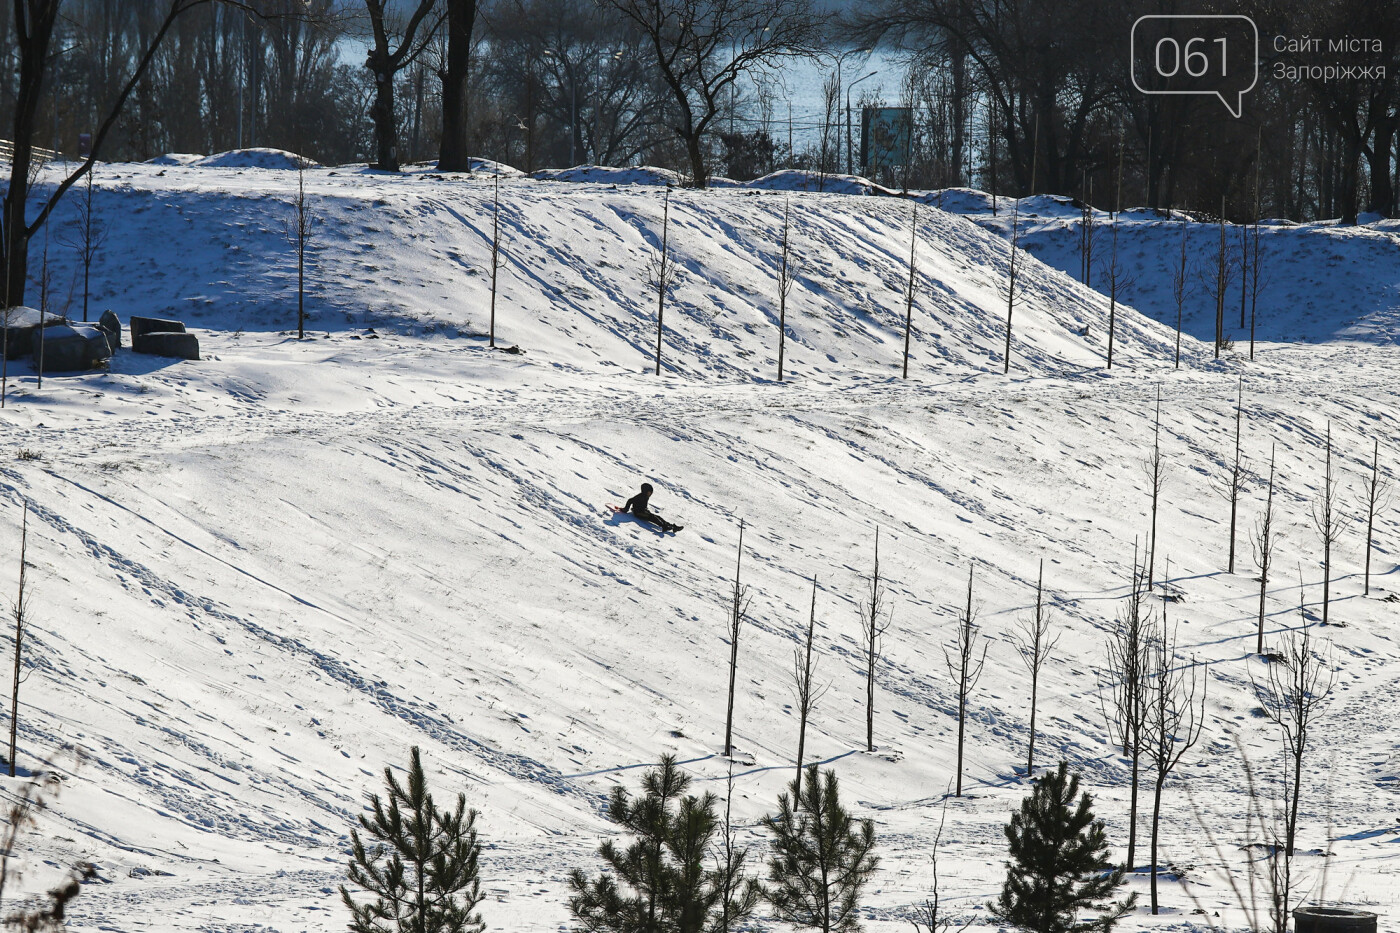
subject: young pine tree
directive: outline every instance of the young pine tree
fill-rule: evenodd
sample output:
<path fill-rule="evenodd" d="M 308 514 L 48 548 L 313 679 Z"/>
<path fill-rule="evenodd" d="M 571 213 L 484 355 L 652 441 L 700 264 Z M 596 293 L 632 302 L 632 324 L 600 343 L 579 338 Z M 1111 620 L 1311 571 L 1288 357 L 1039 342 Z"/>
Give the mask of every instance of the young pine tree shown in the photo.
<path fill-rule="evenodd" d="M 1010 845 L 1007 875 L 1000 897 L 988 907 L 997 918 L 1033 933 L 1060 933 L 1111 930 L 1115 923 L 1135 907 L 1136 894 L 1114 904 L 1109 901 L 1124 881 L 1122 868 L 1115 867 L 1109 857 L 1103 822 L 1094 818 L 1089 793 L 1079 794 L 1079 775 L 1069 773 L 1067 764 L 1062 761 L 1056 771 L 1043 774 L 1004 830 Z M 1093 920 L 1080 920 L 1079 913 L 1089 910 L 1102 911 Z"/>
<path fill-rule="evenodd" d="M 643 778 L 643 795 L 634 799 L 621 787 L 614 788 L 608 807 L 608 816 L 634 837 L 623 849 L 607 839 L 598 849 L 609 871 L 591 879 L 578 869 L 570 875 L 571 911 L 583 930 L 599 933 L 702 933 L 720 928 L 731 928 L 752 914 L 761 895 L 757 882 L 742 875 L 746 853 L 733 847 L 732 838 L 716 815 L 716 797 L 708 793 L 700 797 L 685 794 L 691 779 L 677 768 L 674 756 L 667 756 Z"/>
<path fill-rule="evenodd" d="M 871 820 L 854 820 L 841 804 L 834 770 L 819 774 L 817 764 L 812 764 L 800 790 L 795 779 L 780 797 L 778 815 L 765 817 L 764 824 L 773 835 L 773 852 L 769 865 L 769 899 L 777 920 L 830 933 L 854 933 L 860 929 L 857 913 L 861 891 L 879 864 L 874 852 L 875 838 Z"/>
<path fill-rule="evenodd" d="M 377 793 L 369 795 L 370 816 L 359 815 L 360 826 L 372 844 L 367 846 L 358 831 L 351 829 L 352 857 L 349 868 L 349 881 L 374 899 L 358 904 L 344 884 L 340 889 L 343 901 L 352 912 L 351 933 L 383 933 L 391 930 L 406 933 L 481 933 L 486 927 L 475 910 L 482 898 L 479 886 L 478 861 L 480 849 L 474 824 L 478 811 L 466 809 L 465 795 L 458 794 L 455 810 L 438 810 L 427 788 L 419 748 L 412 747 L 406 787 L 386 766 L 387 806 Z"/>

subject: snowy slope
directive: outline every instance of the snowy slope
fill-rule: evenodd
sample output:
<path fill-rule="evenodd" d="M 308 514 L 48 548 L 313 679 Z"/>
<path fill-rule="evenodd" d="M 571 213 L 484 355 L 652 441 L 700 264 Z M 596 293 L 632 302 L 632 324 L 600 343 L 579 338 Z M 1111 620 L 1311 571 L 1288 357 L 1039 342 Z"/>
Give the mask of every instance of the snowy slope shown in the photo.
<path fill-rule="evenodd" d="M 482 815 L 487 920 L 495 930 L 555 930 L 567 925 L 565 874 L 592 865 L 606 792 L 670 750 L 709 788 L 723 790 L 724 610 L 741 517 L 754 619 L 744 635 L 737 708 L 736 815 L 751 829 L 791 775 L 796 731 L 785 681 L 816 573 L 822 676 L 831 681 L 808 740 L 882 838 L 883 868 L 868 897 L 869 930 L 894 931 L 929 891 L 928 851 L 952 772 L 952 693 L 942 658 L 971 562 L 990 651 L 969 724 L 967 796 L 950 804 L 943 892 L 972 919 L 999 885 L 1003 822 L 1024 793 L 1025 679 L 1006 632 L 1029 604 L 1039 558 L 1066 633 L 1043 681 L 1041 761 L 1063 756 L 1085 771 L 1119 845 L 1126 835 L 1126 766 L 1104 741 L 1095 668 L 1147 518 L 1141 459 L 1151 447 L 1151 406 L 1160 387 L 1169 473 L 1160 528 L 1184 655 L 1210 667 L 1210 726 L 1181 772 L 1209 826 L 1230 828 L 1243 810 L 1236 735 L 1273 778 L 1273 734 L 1251 713 L 1252 617 L 1257 595 L 1242 534 L 1239 574 L 1223 573 L 1227 510 L 1208 490 L 1231 451 L 1235 381 L 1244 375 L 1250 469 L 1277 442 L 1286 537 L 1269 601 L 1269 638 L 1295 624 L 1300 565 L 1311 610 L 1320 597 L 1307 511 L 1321 472 L 1319 442 L 1329 421 L 1349 491 L 1374 438 L 1400 448 L 1393 345 L 1270 346 L 1258 363 L 1215 362 L 1192 340 L 1181 372 L 1164 363 L 1172 334 L 1124 309 L 1121 368 L 1100 368 L 1105 302 L 1058 273 L 1030 264 L 1011 379 L 1000 375 L 1002 241 L 960 218 L 924 211 L 913 378 L 897 379 L 909 204 L 891 199 L 792 194 L 802 278 L 790 306 L 792 381 L 773 383 L 772 253 L 783 195 L 753 191 L 673 192 L 671 242 L 685 270 L 667 317 L 666 375 L 648 375 L 655 318 L 639 266 L 656 237 L 658 190 L 504 180 L 500 334 L 523 355 L 483 352 L 488 180 L 308 171 L 320 226 L 312 258 L 313 339 L 288 337 L 291 264 L 282 230 L 295 172 L 113 165 L 101 177 L 101 211 L 115 225 L 95 276 L 100 307 L 184 316 L 198 331 L 206 359 L 186 364 L 120 353 L 110 373 L 47 379 L 41 391 L 23 365 L 1 417 L 13 457 L 0 465 L 2 540 L 17 542 L 22 500 L 31 502 L 35 670 L 25 686 L 19 757 L 26 766 L 66 742 L 86 749 L 26 859 L 35 889 L 75 856 L 96 860 L 103 876 L 75 902 L 74 930 L 336 930 L 346 922 L 338 897 L 349 825 L 382 768 L 420 744 L 440 793 L 463 788 Z M 1342 543 L 1332 611 L 1340 681 L 1309 769 L 1304 845 L 1332 850 L 1329 895 L 1396 910 L 1387 876 L 1397 831 L 1390 792 L 1400 775 L 1388 732 L 1396 714 L 1396 515 L 1383 518 L 1371 597 L 1360 597 L 1355 530 Z M 877 752 L 866 754 L 856 607 L 878 525 L 894 614 L 877 692 Z M 1178 781 L 1166 813 L 1168 859 L 1204 867 L 1212 861 Z M 644 478 L 657 484 L 656 506 L 688 527 L 674 539 L 606 513 Z M 1129 926 L 1191 929 L 1191 900 L 1168 886 L 1169 915 Z M 1195 890 L 1212 911 L 1229 899 L 1219 882 Z M 1240 524 L 1252 524 L 1262 493 L 1251 485 Z M 56 282 L 68 282 L 72 261 L 51 251 Z M 11 560 L 0 562 L 0 587 L 16 584 Z"/>
<path fill-rule="evenodd" d="M 1306 342 L 1330 340 L 1393 343 L 1400 338 L 1400 220 L 1375 220 L 1346 228 L 1334 222 L 1294 224 L 1285 221 L 1265 222 L 1260 230 L 1261 284 L 1256 329 L 1260 340 Z M 1203 340 L 1214 339 L 1215 303 L 1210 291 L 1218 262 L 1220 230 L 1215 224 L 1186 222 L 1180 213 L 1168 219 L 1138 208 L 1118 214 L 1120 262 L 1126 271 L 1122 300 L 1174 329 L 1177 315 L 1171 279 L 1179 267 L 1183 234 L 1187 244 L 1188 292 L 1183 311 L 1183 330 Z M 1080 210 L 1061 197 L 1038 196 L 1020 201 L 1021 244 L 1040 260 L 1077 278 L 1080 274 Z M 1001 198 L 993 215 L 990 196 L 964 188 L 922 195 L 924 201 L 970 217 L 980 225 L 1009 236 L 1015 201 Z M 1241 317 L 1239 260 L 1243 227 L 1226 224 L 1226 253 L 1230 268 L 1225 317 L 1227 334 L 1241 344 L 1248 344 L 1248 315 Z M 1111 214 L 1095 210 L 1092 285 L 1106 292 L 1113 220 Z"/>

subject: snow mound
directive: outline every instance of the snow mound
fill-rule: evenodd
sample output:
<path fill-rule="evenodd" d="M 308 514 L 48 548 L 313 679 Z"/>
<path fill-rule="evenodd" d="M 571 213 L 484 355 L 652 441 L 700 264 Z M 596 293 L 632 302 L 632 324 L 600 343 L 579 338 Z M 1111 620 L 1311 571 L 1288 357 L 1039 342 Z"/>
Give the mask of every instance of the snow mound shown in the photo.
<path fill-rule="evenodd" d="M 307 168 L 317 165 L 314 161 L 306 157 L 285 150 L 269 148 L 248 148 L 231 150 L 206 157 L 192 163 L 186 163 L 208 168 L 255 168 L 281 170 Z"/>
<path fill-rule="evenodd" d="M 685 181 L 680 174 L 672 170 L 651 166 L 627 167 L 612 167 L 589 165 L 583 165 L 564 169 L 543 169 L 532 174 L 535 179 L 547 181 L 580 182 L 619 185 L 681 186 Z"/>
<path fill-rule="evenodd" d="M 160 156 L 147 160 L 144 164 L 160 166 L 186 166 L 195 164 L 207 158 L 205 155 L 196 153 L 167 153 Z"/>
<path fill-rule="evenodd" d="M 860 176 L 830 173 L 826 174 L 804 170 L 787 169 L 774 172 L 746 183 L 745 187 L 767 190 L 819 192 L 866 195 L 876 194 L 893 196 L 899 193 Z"/>

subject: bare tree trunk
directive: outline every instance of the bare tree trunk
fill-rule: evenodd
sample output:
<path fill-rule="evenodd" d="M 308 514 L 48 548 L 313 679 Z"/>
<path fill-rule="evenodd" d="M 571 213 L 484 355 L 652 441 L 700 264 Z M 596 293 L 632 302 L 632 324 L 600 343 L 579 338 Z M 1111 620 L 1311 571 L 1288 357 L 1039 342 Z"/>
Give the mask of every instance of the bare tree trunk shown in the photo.
<path fill-rule="evenodd" d="M 496 309 L 498 274 L 500 250 L 500 224 L 499 172 L 493 176 L 494 187 L 493 210 L 493 226 L 491 252 L 491 286 L 489 316 L 489 346 L 494 349 L 496 345 Z"/>
<path fill-rule="evenodd" d="M 742 586 L 740 577 L 745 523 L 741 518 L 739 529 L 739 537 L 729 619 L 729 635 L 731 646 L 728 686 L 728 698 L 725 733 L 724 753 L 726 757 L 733 757 L 732 733 L 739 638 L 749 603 L 746 587 Z"/>
<path fill-rule="evenodd" d="M 815 684 L 816 662 L 812 655 L 815 623 L 815 607 L 817 587 L 817 577 L 813 575 L 811 609 L 803 649 L 794 649 L 794 692 L 799 712 L 799 735 L 797 751 L 797 774 L 795 780 L 796 795 L 800 796 L 805 752 L 805 735 L 810 715 L 826 688 Z"/>
<path fill-rule="evenodd" d="M 1237 389 L 1237 398 L 1234 445 L 1234 459 L 1223 480 L 1219 481 L 1211 480 L 1212 488 L 1221 496 L 1228 499 L 1230 507 L 1229 536 L 1227 573 L 1233 574 L 1235 569 L 1238 507 L 1240 495 L 1245 483 L 1245 473 L 1242 455 L 1242 389 L 1243 377 L 1240 377 Z"/>
<path fill-rule="evenodd" d="M 470 170 L 470 156 L 468 144 L 469 110 L 469 78 L 472 35 L 476 14 L 477 0 L 445 0 L 447 11 L 447 43 L 445 68 L 442 74 L 442 135 L 437 169 L 444 172 L 465 172 Z"/>
<path fill-rule="evenodd" d="M 955 796 L 961 797 L 963 769 L 966 711 L 968 699 L 983 670 L 987 646 L 984 639 L 982 655 L 978 658 L 976 651 L 978 636 L 975 610 L 973 604 L 973 569 L 970 564 L 966 606 L 958 619 L 952 655 L 945 647 L 944 655 L 949 674 L 956 686 L 958 701 L 958 725 L 956 759 Z"/>
<path fill-rule="evenodd" d="M 1176 333 L 1174 363 L 1174 368 L 1180 369 L 1183 309 L 1187 290 L 1187 231 L 1183 223 L 1183 227 L 1178 264 L 1173 272 L 1172 284 L 1173 294 L 1176 306 Z"/>
<path fill-rule="evenodd" d="M 1282 884 L 1275 898 L 1281 897 L 1284 903 L 1274 905 L 1275 921 L 1279 929 L 1286 930 L 1291 886 L 1291 868 L 1296 846 L 1298 813 L 1301 795 L 1301 771 L 1312 730 L 1335 683 L 1336 673 L 1329 657 L 1321 656 L 1312 649 L 1310 631 L 1303 609 L 1303 582 L 1300 570 L 1299 627 L 1286 639 L 1284 662 L 1268 665 L 1266 681 L 1262 684 L 1255 682 L 1253 688 L 1266 717 L 1279 728 L 1289 769 L 1285 817 L 1286 821 L 1282 863 Z"/>
<path fill-rule="evenodd" d="M 1148 706 L 1147 672 L 1150 661 L 1148 650 L 1151 609 L 1146 605 L 1145 568 L 1140 562 L 1135 548 L 1130 586 L 1126 604 L 1119 612 L 1107 648 L 1106 664 L 1100 676 L 1103 690 L 1111 698 L 1105 702 L 1103 712 L 1112 737 L 1130 760 L 1130 796 L 1127 868 L 1133 869 L 1136 852 L 1138 795 L 1143 738 Z"/>
<path fill-rule="evenodd" d="M 913 200 L 911 219 L 911 242 L 908 269 L 908 280 L 905 297 L 906 309 L 906 317 L 905 321 L 902 378 L 907 378 L 908 374 L 912 321 L 912 310 L 914 301 L 917 266 L 915 249 L 917 245 L 918 223 L 918 202 Z M 1008 319 L 1008 329 L 1010 324 Z"/>
<path fill-rule="evenodd" d="M 1026 774 L 1030 778 L 1033 771 L 1036 731 L 1036 718 L 1038 694 L 1038 679 L 1041 668 L 1058 641 L 1059 635 L 1050 636 L 1051 619 L 1044 602 L 1044 562 L 1043 557 L 1040 562 L 1036 594 L 1036 602 L 1033 614 L 1019 624 L 1020 631 L 1012 636 L 1031 677 L 1029 732 Z"/>
<path fill-rule="evenodd" d="M 1216 281 L 1216 319 L 1214 357 L 1218 359 L 1224 346 L 1224 304 L 1227 279 L 1226 262 L 1225 213 L 1225 200 L 1222 196 L 1219 224 L 1219 244 Z"/>
<path fill-rule="evenodd" d="M 18 594 L 13 610 L 15 629 L 14 659 L 9 747 L 9 777 L 16 777 L 18 707 L 22 669 L 23 647 L 27 618 L 28 601 L 27 584 L 27 500 L 25 500 L 22 524 Z"/>
<path fill-rule="evenodd" d="M 657 290 L 658 303 L 656 348 L 655 355 L 655 375 L 660 375 L 661 367 L 662 341 L 664 330 L 664 314 L 665 300 L 674 272 L 669 257 L 668 235 L 669 227 L 669 199 L 672 188 L 668 185 L 664 194 L 662 240 L 659 256 L 654 259 L 651 269 L 651 282 Z"/>
<path fill-rule="evenodd" d="M 862 609 L 863 619 L 862 635 L 866 652 L 866 701 L 867 752 L 873 752 L 873 714 L 875 670 L 880 653 L 880 639 L 890 624 L 888 620 L 882 626 L 879 619 L 883 611 L 884 591 L 881 581 L 879 561 L 879 529 L 877 525 L 876 531 L 874 565 L 868 601 Z"/>
<path fill-rule="evenodd" d="M 1364 595 L 1369 595 L 1375 520 L 1377 515 L 1389 507 L 1391 498 L 1391 482 L 1379 474 L 1379 442 L 1377 438 L 1373 443 L 1373 457 L 1371 474 L 1364 482 L 1362 493 L 1362 503 L 1366 511 L 1366 527 L 1364 547 Z"/>
<path fill-rule="evenodd" d="M 1161 631 L 1151 642 L 1150 694 L 1147 721 L 1148 737 L 1147 746 L 1154 772 L 1150 849 L 1150 897 L 1152 914 L 1159 913 L 1158 883 L 1159 863 L 1158 855 L 1161 805 L 1165 784 L 1186 753 L 1197 743 L 1204 725 L 1204 706 L 1207 681 L 1198 682 L 1195 664 L 1177 666 L 1175 637 L 1168 627 L 1164 600 Z"/>
<path fill-rule="evenodd" d="M 1149 590 L 1153 588 L 1157 545 L 1157 529 L 1159 501 L 1165 474 L 1165 464 L 1160 445 L 1160 424 L 1161 402 L 1159 385 L 1157 392 L 1153 450 L 1145 466 L 1151 490 L 1151 511 L 1147 584 Z"/>
<path fill-rule="evenodd" d="M 1274 511 L 1273 506 L 1275 479 L 1275 467 L 1276 445 L 1271 448 L 1270 467 L 1265 509 L 1257 524 L 1251 543 L 1260 583 L 1258 611 L 1256 653 L 1260 655 L 1264 653 L 1263 639 L 1266 608 L 1266 596 L 1277 538 L 1277 533 L 1274 527 Z"/>
<path fill-rule="evenodd" d="M 779 275 L 778 279 L 779 293 L 779 336 L 777 370 L 777 379 L 781 382 L 784 378 L 786 315 L 787 299 L 795 280 L 794 272 L 790 257 L 790 199 L 785 195 Z"/>
<path fill-rule="evenodd" d="M 1014 307 L 1018 300 L 1016 290 L 1020 264 L 1019 254 L 1020 250 L 1019 245 L 1020 232 L 1019 227 L 1019 199 L 1013 206 L 1012 230 L 1008 260 L 1008 274 L 1005 292 L 1007 303 L 1007 318 L 1004 351 L 1004 374 L 1009 374 L 1013 328 L 1013 317 Z"/>
<path fill-rule="evenodd" d="M 1323 566 L 1324 570 L 1323 593 L 1322 625 L 1326 627 L 1329 623 L 1331 560 L 1333 546 L 1339 538 L 1342 527 L 1342 518 L 1339 513 L 1337 500 L 1338 482 L 1334 471 L 1329 421 L 1327 426 L 1324 480 L 1312 511 L 1312 520 L 1323 545 Z"/>

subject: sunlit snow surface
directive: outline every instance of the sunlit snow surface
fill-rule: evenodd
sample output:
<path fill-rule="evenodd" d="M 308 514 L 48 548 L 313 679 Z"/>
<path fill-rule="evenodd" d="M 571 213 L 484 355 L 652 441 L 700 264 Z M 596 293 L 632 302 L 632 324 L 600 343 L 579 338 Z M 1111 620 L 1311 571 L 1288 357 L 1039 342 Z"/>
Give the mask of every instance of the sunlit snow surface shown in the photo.
<path fill-rule="evenodd" d="M 1209 672 L 1208 732 L 1167 788 L 1163 858 L 1190 871 L 1201 907 L 1238 926 L 1202 824 L 1238 865 L 1245 800 L 1237 739 L 1274 792 L 1277 742 L 1250 693 L 1257 588 L 1247 536 L 1263 502 L 1254 482 L 1240 507 L 1236 575 L 1224 573 L 1229 508 L 1209 487 L 1232 453 L 1235 386 L 1245 377 L 1244 451 L 1253 478 L 1276 443 L 1284 539 L 1268 601 L 1268 640 L 1296 624 L 1300 565 L 1311 616 L 1322 595 L 1309 512 L 1329 420 L 1348 504 L 1377 437 L 1392 466 L 1399 443 L 1395 332 L 1396 248 L 1389 228 L 1273 227 L 1257 359 L 1212 359 L 1213 308 L 1192 297 L 1180 372 L 1172 369 L 1173 329 L 1119 306 L 1113 373 L 1105 372 L 1108 300 L 1035 260 L 1022 267 L 1010 377 L 1002 376 L 1007 250 L 1004 209 L 963 217 L 921 205 L 910 379 L 900 380 L 911 202 L 896 198 L 738 188 L 672 192 L 668 240 L 680 272 L 666 309 L 662 377 L 651 376 L 656 306 L 645 270 L 660 241 L 661 187 L 502 178 L 497 344 L 522 354 L 486 350 L 493 177 L 314 168 L 304 175 L 316 225 L 308 258 L 309 339 L 295 341 L 295 263 L 286 232 L 298 174 L 274 169 L 111 165 L 99 171 L 95 202 L 109 236 L 93 269 L 91 310 L 181 317 L 200 337 L 203 361 L 179 362 L 119 352 L 109 373 L 35 379 L 27 362 L 9 366 L 0 587 L 15 592 L 21 499 L 29 499 L 32 623 L 18 747 L 24 769 L 70 742 L 84 753 L 25 851 L 26 890 L 41 890 L 65 862 L 90 858 L 101 872 L 72 906 L 74 931 L 334 931 L 348 922 L 338 897 L 350 825 L 384 769 L 420 744 L 439 798 L 463 790 L 481 814 L 486 919 L 493 930 L 544 931 L 568 925 L 566 872 L 594 868 L 607 791 L 673 751 L 705 790 L 724 792 L 725 613 L 741 517 L 752 620 L 742 635 L 736 709 L 735 813 L 749 838 L 792 774 L 796 733 L 787 676 L 816 573 L 820 677 L 831 682 L 807 736 L 809 753 L 837 768 L 856 812 L 875 820 L 883 866 L 866 896 L 868 930 L 895 932 L 930 891 L 930 849 L 953 770 L 953 698 L 943 656 L 972 561 L 988 666 L 971 702 L 964 798 L 950 802 L 940 872 L 946 904 L 981 925 L 1003 874 L 1003 823 L 1025 793 L 1026 677 L 1007 632 L 1027 611 L 1040 558 L 1064 635 L 1042 678 L 1038 762 L 1067 758 L 1084 773 L 1116 844 L 1126 842 L 1126 764 L 1105 741 L 1096 668 L 1148 518 L 1143 468 L 1159 388 L 1167 462 L 1157 572 L 1168 576 L 1182 657 Z M 1339 546 L 1329 629 L 1339 680 L 1307 763 L 1302 836 L 1302 872 L 1326 896 L 1395 916 L 1397 642 L 1396 512 L 1378 524 L 1371 597 L 1361 597 L 1359 529 L 1351 523 Z M 866 754 L 857 609 L 878 525 L 893 617 L 876 693 L 876 753 Z M 1163 276 L 1182 225 L 1124 216 L 1120 247 L 1138 275 L 1130 301 L 1175 324 Z M 1075 212 L 1026 204 L 1031 253 L 1075 272 Z M 787 306 L 786 384 L 776 383 L 776 266 L 785 200 L 798 279 Z M 658 487 L 652 504 L 687 528 L 673 538 L 607 512 L 646 479 Z M 1191 897 L 1167 883 L 1162 917 L 1135 916 L 1127 928 L 1202 929 Z M 49 246 L 55 302 L 82 316 L 72 247 Z M 1217 228 L 1189 230 L 1203 264 Z"/>

